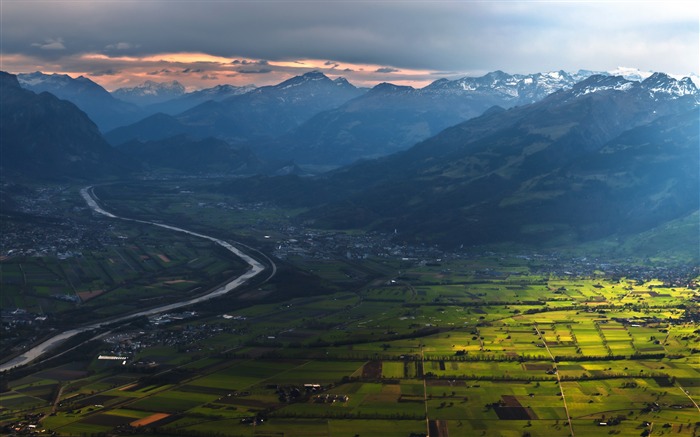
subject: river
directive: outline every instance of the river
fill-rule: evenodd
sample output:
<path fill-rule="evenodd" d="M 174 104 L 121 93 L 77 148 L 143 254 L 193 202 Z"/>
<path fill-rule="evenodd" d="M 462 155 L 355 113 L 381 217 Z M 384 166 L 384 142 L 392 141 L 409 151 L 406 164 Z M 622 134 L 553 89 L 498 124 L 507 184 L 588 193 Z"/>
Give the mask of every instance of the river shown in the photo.
<path fill-rule="evenodd" d="M 169 311 L 205 301 L 221 296 L 237 288 L 266 269 L 264 265 L 231 244 L 225 241 L 216 238 L 169 225 L 117 216 L 105 210 L 99 206 L 98 201 L 93 191 L 93 187 L 89 186 L 80 190 L 81 195 L 91 209 L 95 212 L 111 218 L 153 225 L 174 231 L 184 233 L 211 241 L 223 247 L 241 258 L 249 265 L 249 269 L 243 274 L 210 292 L 200 296 L 177 302 L 160 306 L 123 316 L 107 319 L 102 321 L 68 330 L 55 335 L 41 343 L 24 352 L 19 356 L 0 365 L 0 373 L 31 363 L 48 351 L 58 346 L 70 338 L 80 333 L 93 330 L 112 324 L 143 316 L 148 316 Z M 275 270 L 274 264 L 272 264 L 273 274 Z"/>

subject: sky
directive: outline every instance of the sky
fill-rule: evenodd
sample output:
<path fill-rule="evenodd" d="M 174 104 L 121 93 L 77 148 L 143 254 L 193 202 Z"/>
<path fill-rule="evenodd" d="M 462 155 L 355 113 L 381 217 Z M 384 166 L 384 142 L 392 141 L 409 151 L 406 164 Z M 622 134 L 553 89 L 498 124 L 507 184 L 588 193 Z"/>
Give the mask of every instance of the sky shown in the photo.
<path fill-rule="evenodd" d="M 88 77 L 109 90 L 140 84 L 147 80 L 162 82 L 177 80 L 191 90 L 222 84 L 266 86 L 315 69 L 333 78 L 343 76 L 357 86 L 372 86 L 383 81 L 420 87 L 438 79 L 482 75 L 493 70 L 524 74 L 557 70 L 576 71 L 580 69 L 608 71 L 624 66 L 679 75 L 699 74 L 700 66 L 700 3 L 696 1 L 554 1 L 278 0 L 238 1 L 234 0 L 101 0 L 0 0 L 0 69 L 14 73 L 38 71 Z"/>

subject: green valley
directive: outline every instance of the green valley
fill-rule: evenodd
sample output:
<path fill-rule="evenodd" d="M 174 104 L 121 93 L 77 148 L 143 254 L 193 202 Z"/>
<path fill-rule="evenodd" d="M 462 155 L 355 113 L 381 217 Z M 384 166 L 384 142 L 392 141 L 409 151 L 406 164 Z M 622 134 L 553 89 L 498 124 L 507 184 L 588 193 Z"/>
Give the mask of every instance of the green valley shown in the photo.
<path fill-rule="evenodd" d="M 204 189 L 210 182 L 170 182 L 141 185 L 141 196 L 134 196 L 129 184 L 97 187 L 104 208 L 124 216 L 157 220 L 257 246 L 273 255 L 279 272 L 265 283 L 253 283 L 239 292 L 192 307 L 187 317 L 137 319 L 113 328 L 98 340 L 80 341 L 67 354 L 5 375 L 0 399 L 2 423 L 9 429 L 64 435 L 283 435 L 287 436 L 422 435 L 548 436 L 647 435 L 697 435 L 700 392 L 699 270 L 691 264 L 645 265 L 644 259 L 611 262 L 582 256 L 484 247 L 451 252 L 403 243 L 398 235 L 314 230 L 294 220 L 304 210 L 284 210 L 269 204 L 244 204 Z M 93 311 L 127 312 L 139 297 L 128 293 L 130 266 L 143 264 L 137 289 L 154 295 L 167 292 L 170 299 L 198 284 L 207 285 L 195 272 L 218 268 L 222 275 L 236 274 L 236 261 L 205 251 L 207 244 L 145 225 L 93 217 L 125 239 L 120 248 L 61 260 L 37 259 L 3 264 L 3 288 L 15 283 L 14 299 L 40 304 L 56 285 L 70 280 L 79 295 L 110 286 L 113 291 L 56 307 L 56 314 L 68 316 L 88 307 Z"/>

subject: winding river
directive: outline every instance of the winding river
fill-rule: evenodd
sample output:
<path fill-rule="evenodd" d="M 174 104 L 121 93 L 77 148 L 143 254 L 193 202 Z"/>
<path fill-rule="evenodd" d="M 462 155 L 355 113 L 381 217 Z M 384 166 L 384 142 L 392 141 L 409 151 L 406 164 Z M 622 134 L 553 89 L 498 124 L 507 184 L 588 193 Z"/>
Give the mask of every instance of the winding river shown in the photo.
<path fill-rule="evenodd" d="M 108 325 L 125 321 L 142 316 L 148 316 L 169 311 L 205 301 L 221 296 L 239 287 L 252 278 L 265 271 L 266 267 L 230 243 L 216 238 L 169 225 L 117 216 L 103 209 L 98 203 L 91 185 L 80 190 L 81 195 L 92 210 L 107 217 L 157 226 L 174 231 L 180 232 L 211 241 L 223 247 L 242 259 L 249 264 L 249 269 L 243 274 L 231 280 L 223 285 L 204 295 L 126 315 L 108 319 L 62 332 L 50 338 L 26 351 L 19 356 L 0 365 L 0 372 L 7 371 L 31 363 L 44 354 L 77 334 L 93 330 Z M 272 276 L 275 272 L 275 265 L 271 261 L 272 271 Z"/>

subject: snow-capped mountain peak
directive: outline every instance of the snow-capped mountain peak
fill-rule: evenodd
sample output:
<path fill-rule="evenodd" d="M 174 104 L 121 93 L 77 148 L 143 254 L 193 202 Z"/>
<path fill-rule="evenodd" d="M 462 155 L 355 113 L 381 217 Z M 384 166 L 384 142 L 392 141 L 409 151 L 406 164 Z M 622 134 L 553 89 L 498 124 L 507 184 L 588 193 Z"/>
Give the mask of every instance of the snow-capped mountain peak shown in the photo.
<path fill-rule="evenodd" d="M 62 75 L 57 74 L 49 75 L 37 71 L 32 73 L 28 73 L 18 74 L 17 77 L 18 80 L 21 85 L 34 86 L 44 83 L 48 80 L 52 80 L 56 84 L 65 84 L 66 80 L 62 80 Z"/>
<path fill-rule="evenodd" d="M 333 82 L 326 76 L 322 72 L 316 71 L 312 71 L 304 74 L 300 76 L 296 76 L 289 79 L 279 84 L 272 87 L 278 89 L 287 89 L 300 86 L 306 84 L 313 82 L 317 82 L 322 81 Z M 262 88 L 257 89 L 262 91 Z"/>
<path fill-rule="evenodd" d="M 163 82 L 157 82 L 148 80 L 142 84 L 132 87 L 120 88 L 111 93 L 116 97 L 126 101 L 140 105 L 145 105 L 158 103 L 185 95 L 185 87 L 177 81 Z"/>
<path fill-rule="evenodd" d="M 18 74 L 17 78 L 21 86 L 38 93 L 45 91 L 55 94 L 60 98 L 73 101 L 76 96 L 82 94 L 91 94 L 95 97 L 106 98 L 111 98 L 107 91 L 97 84 L 88 78 L 81 76 L 74 78 L 68 75 L 55 73 L 51 74 L 45 74 L 38 71 L 31 73 L 26 73 Z"/>
<path fill-rule="evenodd" d="M 166 82 L 158 82 L 147 80 L 148 81 L 134 87 L 126 88 L 121 88 L 115 91 L 115 93 L 126 93 L 155 96 L 166 93 L 177 94 L 185 94 L 185 89 L 183 85 L 176 81 Z"/>
<path fill-rule="evenodd" d="M 625 67 L 618 67 L 617 69 L 607 72 L 608 75 L 613 76 L 620 76 L 628 80 L 640 82 L 655 74 L 650 71 L 642 71 L 637 68 Z"/>
<path fill-rule="evenodd" d="M 369 95 L 373 95 L 393 93 L 406 92 L 410 92 L 416 90 L 409 86 L 396 85 L 391 83 L 383 82 L 376 85 L 368 91 Z"/>
<path fill-rule="evenodd" d="M 626 91 L 632 88 L 637 82 L 626 79 L 621 76 L 609 76 L 601 74 L 594 75 L 585 80 L 580 82 L 574 86 L 572 90 L 576 97 L 588 94 L 611 90 L 618 91 Z"/>
<path fill-rule="evenodd" d="M 345 86 L 350 85 L 346 78 L 342 77 L 338 77 L 332 81 L 339 86 Z"/>
<path fill-rule="evenodd" d="M 679 80 L 667 74 L 657 72 L 650 75 L 641 82 L 627 79 L 622 76 L 609 76 L 604 74 L 594 75 L 585 80 L 578 83 L 572 88 L 573 96 L 577 97 L 588 94 L 611 91 L 624 92 L 637 92 L 645 93 L 655 100 L 673 100 L 681 98 L 689 98 L 695 101 L 697 105 L 700 101 L 700 92 L 691 79 L 687 77 Z"/>
<path fill-rule="evenodd" d="M 678 80 L 664 73 L 654 73 L 642 82 L 641 83 L 642 88 L 648 90 L 651 95 L 665 94 L 675 99 L 687 95 L 698 95 L 698 90 L 692 80 L 688 77 Z"/>
<path fill-rule="evenodd" d="M 47 74 L 38 71 L 31 73 L 22 73 L 17 75 L 18 80 L 21 85 L 26 88 L 39 87 L 51 88 L 55 89 L 57 88 L 81 86 L 98 87 L 100 86 L 88 78 L 81 76 L 74 78 L 68 75 L 59 73 Z"/>
<path fill-rule="evenodd" d="M 446 79 L 437 80 L 421 90 L 423 92 L 445 94 L 477 94 L 499 96 L 511 101 L 515 105 L 531 103 L 540 99 L 558 90 L 571 88 L 580 78 L 560 70 L 543 73 L 537 73 L 525 75 L 517 74 L 513 75 L 498 71 L 492 72 L 480 77 L 465 77 L 451 81 Z"/>
<path fill-rule="evenodd" d="M 209 96 L 215 99 L 219 98 L 221 96 L 230 96 L 243 94 L 251 91 L 255 89 L 255 85 L 237 86 L 226 84 L 221 84 L 213 87 L 204 89 L 186 94 L 186 96 Z"/>
<path fill-rule="evenodd" d="M 642 82 L 657 73 L 650 71 L 642 71 L 637 68 L 625 67 L 618 67 L 617 69 L 605 72 L 591 72 L 584 70 L 580 70 L 580 72 L 586 72 L 590 73 L 589 76 L 593 74 L 603 74 L 613 76 L 621 76 L 628 80 Z M 688 77 L 696 87 L 700 87 L 700 76 L 693 73 L 686 75 L 664 73 L 665 75 L 677 80 L 681 80 Z"/>

